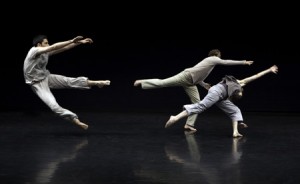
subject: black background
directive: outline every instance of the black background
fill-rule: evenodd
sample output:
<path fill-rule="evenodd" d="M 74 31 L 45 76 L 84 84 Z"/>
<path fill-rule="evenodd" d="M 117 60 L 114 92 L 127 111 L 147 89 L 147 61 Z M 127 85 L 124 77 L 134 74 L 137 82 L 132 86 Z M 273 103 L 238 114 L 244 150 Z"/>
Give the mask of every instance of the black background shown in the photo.
<path fill-rule="evenodd" d="M 1 111 L 50 111 L 25 83 L 23 76 L 23 63 L 26 55 L 31 46 L 32 38 L 38 34 L 47 34 L 50 44 L 57 42 L 71 39 L 78 35 L 92 38 L 94 43 L 90 45 L 82 45 L 60 54 L 50 57 L 48 67 L 51 73 L 73 77 L 86 76 L 93 80 L 111 80 L 111 85 L 101 89 L 81 90 L 66 89 L 62 90 L 51 90 L 61 106 L 71 110 L 128 112 L 126 111 L 166 111 L 179 112 L 184 104 L 191 103 L 181 87 L 146 90 L 133 87 L 133 83 L 136 79 L 151 78 L 165 78 L 170 77 L 180 72 L 184 69 L 193 66 L 206 57 L 209 51 L 216 48 L 221 50 L 223 59 L 244 60 L 242 59 L 253 60 L 254 64 L 250 66 L 217 66 L 206 79 L 207 83 L 216 84 L 225 75 L 233 75 L 239 79 L 245 78 L 270 67 L 275 64 L 280 68 L 277 75 L 269 74 L 246 86 L 243 99 L 237 103 L 243 111 L 300 112 L 298 96 L 299 78 L 298 74 L 299 68 L 297 41 L 298 37 L 294 30 L 287 23 L 285 32 L 278 30 L 282 25 L 275 24 L 262 27 L 258 25 L 246 27 L 228 25 L 220 27 L 216 26 L 209 29 L 191 29 L 195 27 L 177 27 L 173 24 L 169 27 L 160 23 L 154 27 L 146 26 L 145 22 L 139 26 L 139 24 L 118 24 L 96 21 L 91 24 L 80 23 L 80 27 L 68 22 L 62 27 L 60 23 L 43 21 L 38 24 L 32 23 L 25 26 L 21 24 L 21 20 L 17 20 L 12 26 L 5 26 L 4 40 L 2 64 Z M 206 95 L 206 90 L 199 86 L 199 90 L 202 98 Z"/>

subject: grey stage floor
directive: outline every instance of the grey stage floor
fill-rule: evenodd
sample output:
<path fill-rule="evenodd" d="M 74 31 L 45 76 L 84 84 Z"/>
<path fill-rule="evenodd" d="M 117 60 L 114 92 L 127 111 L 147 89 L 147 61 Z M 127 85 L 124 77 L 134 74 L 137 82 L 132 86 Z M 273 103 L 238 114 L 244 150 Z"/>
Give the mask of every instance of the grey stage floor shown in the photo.
<path fill-rule="evenodd" d="M 11 112 L 1 112 L 0 117 L 0 184 L 34 184 L 38 183 L 61 184 L 89 184 L 112 183 L 123 184 L 127 183 L 146 184 L 154 183 L 163 184 L 189 183 L 206 184 L 264 184 L 268 183 L 277 184 L 293 184 L 300 183 L 299 169 L 300 157 L 300 115 L 293 113 L 244 113 L 245 121 L 250 127 L 239 131 L 245 136 L 239 139 L 231 137 L 231 122 L 223 113 L 204 113 L 198 117 L 196 127 L 198 131 L 194 134 L 190 134 L 182 129 L 184 124 L 183 120 L 168 129 L 163 128 L 165 123 L 169 117 L 169 113 L 135 113 L 89 112 L 78 112 L 81 118 L 89 123 L 89 129 L 85 131 L 55 116 L 50 112 L 39 113 Z"/>

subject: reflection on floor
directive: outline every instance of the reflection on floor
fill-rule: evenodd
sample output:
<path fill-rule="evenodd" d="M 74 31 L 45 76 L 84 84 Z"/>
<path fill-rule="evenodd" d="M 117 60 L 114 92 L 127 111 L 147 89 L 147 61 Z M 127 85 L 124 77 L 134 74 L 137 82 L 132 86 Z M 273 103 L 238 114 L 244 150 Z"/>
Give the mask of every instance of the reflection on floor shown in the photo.
<path fill-rule="evenodd" d="M 198 131 L 192 134 L 183 130 L 184 120 L 168 129 L 163 127 L 170 114 L 162 113 L 134 113 L 84 112 L 80 113 L 81 119 L 86 121 L 90 125 L 89 130 L 85 131 L 48 113 L 35 114 L 20 112 L 3 112 L 0 116 L 1 120 L 0 129 L 0 180 L 2 184 L 11 183 L 16 184 L 20 183 L 35 184 L 56 183 L 85 184 L 94 183 L 135 183 L 139 184 L 158 183 L 205 183 L 221 184 L 254 183 L 300 183 L 300 179 L 298 175 L 300 159 L 300 115 L 283 113 L 245 113 L 244 117 L 250 128 L 239 130 L 245 136 L 241 138 L 231 138 L 231 121 L 221 113 L 199 115 L 196 126 Z"/>

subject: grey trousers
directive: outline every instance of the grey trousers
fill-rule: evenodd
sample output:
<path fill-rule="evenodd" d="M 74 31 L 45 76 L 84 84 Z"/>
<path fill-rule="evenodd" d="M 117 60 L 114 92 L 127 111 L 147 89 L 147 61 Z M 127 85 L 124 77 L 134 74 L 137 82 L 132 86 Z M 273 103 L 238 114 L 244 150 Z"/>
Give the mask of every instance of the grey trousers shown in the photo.
<path fill-rule="evenodd" d="M 194 103 L 200 102 L 200 94 L 199 94 L 197 86 L 192 83 L 192 79 L 190 74 L 185 71 L 183 71 L 178 74 L 168 78 L 164 79 L 145 79 L 141 81 L 141 85 L 142 89 L 152 89 L 168 87 L 174 87 L 179 86 L 183 87 L 183 88 L 185 92 L 188 96 L 191 102 Z M 198 114 L 193 114 L 187 118 L 186 124 L 193 126 L 194 125 L 197 118 Z"/>
<path fill-rule="evenodd" d="M 183 108 L 187 111 L 189 115 L 197 114 L 201 113 L 215 104 L 223 111 L 224 111 L 227 116 L 231 118 L 232 121 L 243 121 L 242 113 L 241 113 L 240 109 L 229 100 L 224 98 L 226 98 L 226 91 L 225 87 L 221 84 L 217 84 L 210 88 L 207 95 L 206 95 L 202 101 L 197 103 L 186 105 L 185 104 Z"/>
<path fill-rule="evenodd" d="M 50 74 L 43 80 L 39 82 L 37 82 L 31 85 L 31 88 L 38 96 L 54 113 L 63 118 L 67 120 L 71 121 L 75 118 L 79 117 L 74 113 L 68 110 L 61 107 L 57 102 L 50 89 L 62 89 L 66 88 L 85 89 L 90 89 L 90 88 L 87 83 L 88 78 L 84 77 L 76 77 L 78 78 L 67 77 L 60 75 Z"/>

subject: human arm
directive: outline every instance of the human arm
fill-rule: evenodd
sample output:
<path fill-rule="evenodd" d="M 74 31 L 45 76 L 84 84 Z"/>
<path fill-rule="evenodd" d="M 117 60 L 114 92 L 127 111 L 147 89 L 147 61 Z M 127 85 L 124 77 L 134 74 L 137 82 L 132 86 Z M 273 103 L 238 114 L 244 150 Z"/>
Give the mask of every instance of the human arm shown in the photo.
<path fill-rule="evenodd" d="M 246 60 L 226 60 L 219 58 L 216 60 L 216 64 L 223 65 L 249 65 L 253 64 L 254 61 Z"/>
<path fill-rule="evenodd" d="M 243 86 L 244 86 L 250 82 L 251 82 L 269 73 L 272 73 L 277 74 L 278 70 L 278 67 L 275 65 L 273 65 L 273 66 L 269 68 L 254 75 L 243 79 L 241 80 L 237 80 L 240 85 Z"/>
<path fill-rule="evenodd" d="M 36 53 L 36 55 L 40 55 L 41 54 L 49 52 L 47 53 L 49 53 L 60 49 L 67 46 L 67 45 L 71 45 L 70 44 L 79 42 L 83 37 L 82 36 L 78 36 L 70 40 L 59 42 L 56 43 L 52 45 L 43 47 L 37 47 L 38 49 Z"/>
<path fill-rule="evenodd" d="M 50 56 L 51 55 L 57 54 L 70 49 L 75 47 L 76 46 L 83 44 L 85 44 L 89 43 L 89 44 L 93 43 L 93 40 L 90 38 L 84 38 L 86 39 L 79 40 L 76 42 L 74 42 L 61 48 L 50 52 Z"/>
<path fill-rule="evenodd" d="M 203 81 L 199 82 L 199 85 L 208 90 L 210 90 L 208 89 L 212 86 L 208 83 L 204 83 L 206 82 Z"/>

